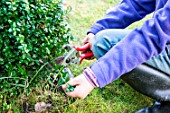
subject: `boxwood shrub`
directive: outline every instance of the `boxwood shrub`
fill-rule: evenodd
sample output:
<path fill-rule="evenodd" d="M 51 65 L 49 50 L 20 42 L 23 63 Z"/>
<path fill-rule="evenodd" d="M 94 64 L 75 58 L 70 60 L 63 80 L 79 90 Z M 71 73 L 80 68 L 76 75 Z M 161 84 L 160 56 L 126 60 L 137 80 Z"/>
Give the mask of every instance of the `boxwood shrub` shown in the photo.
<path fill-rule="evenodd" d="M 62 0 L 1 0 L 0 7 L 0 94 L 7 94 L 14 95 L 19 93 L 19 91 L 24 91 L 21 89 L 26 89 L 37 85 L 38 82 L 49 75 L 50 68 L 45 68 L 51 60 L 63 54 L 65 50 L 61 47 L 68 43 L 70 38 L 70 30 L 67 23 L 67 12 L 62 9 Z M 55 70 L 62 68 L 56 65 Z"/>

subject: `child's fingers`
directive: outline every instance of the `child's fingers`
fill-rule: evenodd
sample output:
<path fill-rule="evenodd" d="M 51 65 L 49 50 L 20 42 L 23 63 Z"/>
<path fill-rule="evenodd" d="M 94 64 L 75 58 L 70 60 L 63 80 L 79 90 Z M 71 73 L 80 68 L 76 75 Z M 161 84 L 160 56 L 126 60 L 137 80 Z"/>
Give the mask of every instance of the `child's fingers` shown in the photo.
<path fill-rule="evenodd" d="M 62 85 L 63 90 L 65 91 L 67 87 L 67 84 L 71 84 L 69 85 L 75 86 L 79 84 L 79 80 L 76 78 L 78 77 L 74 78 L 70 79 L 71 80 L 66 83 L 66 84 Z"/>
<path fill-rule="evenodd" d="M 81 87 L 80 86 L 76 86 L 74 90 L 74 91 L 66 93 L 68 96 L 73 97 L 81 98 L 81 99 L 85 98 L 85 96 L 79 92 L 81 92 Z"/>

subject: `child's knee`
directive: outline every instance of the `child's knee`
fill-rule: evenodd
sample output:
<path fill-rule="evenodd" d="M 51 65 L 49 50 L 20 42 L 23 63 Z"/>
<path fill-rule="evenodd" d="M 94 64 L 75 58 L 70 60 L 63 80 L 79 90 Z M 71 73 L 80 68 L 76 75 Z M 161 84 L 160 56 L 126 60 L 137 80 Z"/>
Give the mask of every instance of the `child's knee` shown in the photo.
<path fill-rule="evenodd" d="M 105 33 L 105 31 L 100 31 L 102 32 L 97 33 L 94 38 L 92 45 L 92 50 L 94 55 L 97 59 L 101 57 L 110 49 L 112 45 L 111 46 L 111 42 Z"/>

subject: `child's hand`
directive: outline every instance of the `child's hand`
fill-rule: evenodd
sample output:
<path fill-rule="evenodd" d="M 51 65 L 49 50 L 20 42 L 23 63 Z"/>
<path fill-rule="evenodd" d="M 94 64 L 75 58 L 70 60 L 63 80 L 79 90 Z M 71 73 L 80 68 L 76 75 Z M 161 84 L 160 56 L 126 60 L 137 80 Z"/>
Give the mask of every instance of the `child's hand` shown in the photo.
<path fill-rule="evenodd" d="M 92 52 L 92 46 L 93 40 L 95 35 L 93 33 L 89 33 L 86 37 L 82 42 L 82 45 L 90 45 L 86 50 L 82 51 L 82 55 L 84 53 Z M 92 56 L 85 59 L 90 60 L 91 60 L 95 58 L 96 57 Z"/>
<path fill-rule="evenodd" d="M 93 33 L 89 33 L 84 40 L 83 39 L 82 45 L 84 45 L 88 43 L 90 44 L 90 48 L 88 49 L 92 50 L 92 45 L 93 39 L 95 35 Z"/>
<path fill-rule="evenodd" d="M 86 97 L 94 88 L 90 83 L 85 77 L 83 74 L 80 75 L 75 78 L 72 79 L 67 83 L 75 87 L 74 90 L 75 91 L 70 92 L 66 92 L 67 95 L 73 97 L 82 98 L 82 99 Z M 62 87 L 64 91 L 67 89 L 67 85 L 65 83 Z"/>

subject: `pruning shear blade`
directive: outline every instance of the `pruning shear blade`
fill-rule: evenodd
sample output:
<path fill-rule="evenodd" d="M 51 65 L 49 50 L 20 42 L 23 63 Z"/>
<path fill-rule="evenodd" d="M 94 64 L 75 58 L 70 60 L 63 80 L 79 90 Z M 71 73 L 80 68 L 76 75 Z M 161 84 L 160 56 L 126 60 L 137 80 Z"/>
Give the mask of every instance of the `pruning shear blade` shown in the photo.
<path fill-rule="evenodd" d="M 65 66 L 69 64 L 79 64 L 80 60 L 79 56 L 79 52 L 74 48 L 72 48 L 67 54 L 63 60 L 64 61 L 60 64 L 64 66 Z"/>

